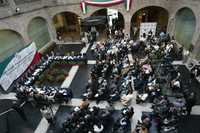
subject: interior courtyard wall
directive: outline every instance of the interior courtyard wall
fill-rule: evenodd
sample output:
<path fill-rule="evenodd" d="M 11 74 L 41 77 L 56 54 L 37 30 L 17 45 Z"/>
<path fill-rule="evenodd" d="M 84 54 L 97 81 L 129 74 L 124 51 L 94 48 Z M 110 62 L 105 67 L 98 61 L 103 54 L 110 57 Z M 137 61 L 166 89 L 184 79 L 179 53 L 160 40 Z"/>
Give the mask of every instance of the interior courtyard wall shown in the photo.
<path fill-rule="evenodd" d="M 56 31 L 52 21 L 53 17 L 58 13 L 67 11 L 75 13 L 81 17 L 81 18 L 85 18 L 89 16 L 96 11 L 102 8 L 100 7 L 88 6 L 88 12 L 87 14 L 83 14 L 80 8 L 80 1 L 78 0 L 41 0 L 41 2 L 21 4 L 20 5 L 11 3 L 14 0 L 9 0 L 11 4 L 7 8 L 5 7 L 0 7 L 0 11 L 2 11 L 0 14 L 0 29 L 10 29 L 20 33 L 24 40 L 26 44 L 27 44 L 32 41 L 28 38 L 27 31 L 27 27 L 30 21 L 31 20 L 35 17 L 43 17 L 48 22 L 48 26 L 50 33 L 51 39 L 52 41 L 56 41 Z M 110 7 L 118 10 L 121 12 L 125 19 L 125 30 L 128 34 L 130 31 L 131 23 L 131 19 L 134 14 L 140 9 L 150 6 L 156 6 L 161 7 L 165 9 L 169 12 L 169 17 L 168 30 L 172 36 L 173 34 L 174 36 L 175 24 L 175 16 L 178 10 L 184 7 L 186 7 L 190 8 L 194 12 L 196 19 L 196 24 L 197 24 L 194 36 L 193 37 L 192 42 L 195 46 L 199 48 L 199 44 L 198 43 L 200 39 L 200 1 L 194 0 L 138 0 L 134 0 L 132 4 L 132 6 L 131 10 L 127 12 L 125 8 L 124 4 L 117 5 Z M 20 13 L 16 14 L 14 11 L 15 7 L 20 7 Z"/>
<path fill-rule="evenodd" d="M 194 48 L 193 52 L 191 53 L 195 56 L 194 57 L 200 52 L 200 43 L 199 45 L 200 37 L 200 1 L 196 0 L 178 0 L 174 1 L 172 0 L 170 1 L 171 5 L 175 5 L 171 7 L 170 12 L 170 17 L 169 21 L 168 30 L 170 34 L 170 35 L 174 36 L 175 32 L 175 20 L 176 22 L 175 18 L 178 11 L 183 8 L 188 8 L 192 10 L 195 16 L 196 20 L 196 26 L 194 34 L 192 40 L 191 44 L 193 44 Z"/>

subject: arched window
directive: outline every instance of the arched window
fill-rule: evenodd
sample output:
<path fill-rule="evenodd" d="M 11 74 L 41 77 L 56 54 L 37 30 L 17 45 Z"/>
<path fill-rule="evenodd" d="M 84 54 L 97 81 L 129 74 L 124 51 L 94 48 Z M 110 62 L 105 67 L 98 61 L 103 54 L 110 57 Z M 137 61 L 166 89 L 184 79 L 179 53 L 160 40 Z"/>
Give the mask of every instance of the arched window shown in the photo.
<path fill-rule="evenodd" d="M 189 49 L 191 44 L 192 38 L 193 40 L 193 35 L 195 31 L 196 25 L 196 19 L 194 14 L 192 10 L 188 8 L 184 8 L 180 9 L 176 14 L 175 21 L 175 37 L 178 42 L 186 48 Z"/>
<path fill-rule="evenodd" d="M 10 30 L 0 30 L 0 62 L 1 62 L 6 58 L 12 55 L 22 48 L 23 48 L 24 44 L 24 41 L 20 34 L 14 31 Z"/>
<path fill-rule="evenodd" d="M 48 25 L 46 21 L 45 20 L 45 19 L 38 17 L 33 19 L 32 19 L 28 26 L 28 35 L 30 39 L 30 40 L 35 42 L 38 49 L 42 48 L 44 46 L 50 41 L 50 37 L 48 29 Z"/>
<path fill-rule="evenodd" d="M 118 15 L 117 13 L 118 17 L 118 19 L 116 23 L 115 24 L 116 28 L 119 29 L 123 29 L 125 24 L 124 23 L 124 17 L 122 13 L 118 11 Z M 107 17 L 108 13 L 107 15 L 108 11 L 108 9 L 106 8 L 102 8 L 104 9 L 100 9 L 94 12 L 94 14 L 93 12 L 91 16 L 103 16 Z M 115 10 L 113 9 L 111 8 L 111 10 Z"/>
<path fill-rule="evenodd" d="M 95 27 L 100 34 L 99 36 L 101 36 L 98 38 L 102 39 L 105 38 L 107 31 L 108 33 L 106 26 L 108 26 L 109 22 L 109 16 L 108 18 L 109 13 L 108 15 L 109 9 L 107 8 L 102 8 L 104 9 L 100 9 L 91 14 L 92 17 L 97 16 L 95 17 L 102 16 L 107 18 L 107 23 L 105 23 L 102 25 L 103 24 L 99 25 L 95 25 Z M 111 12 L 113 10 L 115 12 L 116 12 L 117 19 L 114 19 L 112 22 L 113 29 L 118 30 L 124 29 L 125 24 L 124 19 L 124 17 L 122 13 L 117 10 L 110 8 Z"/>
<path fill-rule="evenodd" d="M 53 17 L 53 21 L 57 34 L 57 39 L 61 41 L 61 40 L 64 41 L 80 41 L 80 36 L 81 28 L 80 30 L 81 26 L 80 28 L 81 19 L 77 14 L 70 12 L 64 12 L 57 14 Z"/>
<path fill-rule="evenodd" d="M 137 38 L 139 35 L 140 28 L 140 24 L 146 22 L 156 22 L 157 24 L 157 33 L 158 33 L 162 31 L 166 31 L 167 29 L 168 22 L 169 16 L 169 14 L 167 10 L 161 7 L 155 6 L 147 6 L 149 7 L 145 7 L 139 10 L 132 16 L 131 23 L 131 36 L 132 38 L 137 39 Z"/>

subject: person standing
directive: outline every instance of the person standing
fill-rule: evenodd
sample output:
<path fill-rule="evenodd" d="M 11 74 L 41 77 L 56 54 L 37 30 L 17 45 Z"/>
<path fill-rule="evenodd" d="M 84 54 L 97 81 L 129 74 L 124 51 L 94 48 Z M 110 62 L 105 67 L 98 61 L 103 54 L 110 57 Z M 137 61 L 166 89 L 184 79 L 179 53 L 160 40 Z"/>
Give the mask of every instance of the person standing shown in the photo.
<path fill-rule="evenodd" d="M 192 108 L 195 104 L 196 103 L 196 99 L 195 94 L 194 92 L 191 92 L 187 98 L 186 96 L 186 108 L 189 116 L 191 114 Z"/>
<path fill-rule="evenodd" d="M 47 120 L 49 124 L 54 124 L 54 120 L 53 109 L 52 111 L 51 107 L 49 107 L 45 106 L 40 109 L 40 110 L 42 114 L 43 117 Z"/>

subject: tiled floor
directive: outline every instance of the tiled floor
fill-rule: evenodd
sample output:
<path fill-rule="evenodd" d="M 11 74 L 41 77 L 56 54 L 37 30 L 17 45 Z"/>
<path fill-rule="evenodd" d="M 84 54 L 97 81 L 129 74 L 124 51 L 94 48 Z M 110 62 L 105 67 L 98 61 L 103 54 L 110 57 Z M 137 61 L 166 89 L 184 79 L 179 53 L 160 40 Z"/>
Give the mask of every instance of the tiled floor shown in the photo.
<path fill-rule="evenodd" d="M 74 96 L 74 98 L 81 98 L 82 95 L 85 91 L 85 87 L 88 81 L 89 72 L 91 67 L 91 65 L 83 65 L 82 67 L 81 65 L 75 77 L 72 82 L 71 86 L 69 87 L 72 89 Z"/>
<path fill-rule="evenodd" d="M 200 128 L 199 124 L 200 120 L 200 115 L 190 115 L 192 116 L 185 117 L 180 123 L 179 133 L 200 133 Z"/>
<path fill-rule="evenodd" d="M 16 111 L 11 111 L 5 115 L 1 116 L 0 119 L 0 132 L 3 133 L 34 133 L 35 129 L 37 128 L 38 124 L 40 121 L 42 117 L 40 111 L 37 109 L 33 108 L 30 104 L 26 104 L 23 108 L 25 113 L 28 120 L 26 121 L 23 120 Z"/>

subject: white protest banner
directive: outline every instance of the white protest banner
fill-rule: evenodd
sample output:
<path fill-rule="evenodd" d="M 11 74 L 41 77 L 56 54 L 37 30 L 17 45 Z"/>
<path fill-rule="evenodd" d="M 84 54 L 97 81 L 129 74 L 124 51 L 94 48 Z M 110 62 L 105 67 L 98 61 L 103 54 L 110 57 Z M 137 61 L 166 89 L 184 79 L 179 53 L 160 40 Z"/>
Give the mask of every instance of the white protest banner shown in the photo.
<path fill-rule="evenodd" d="M 151 22 L 153 23 L 141 23 L 140 28 L 140 39 L 144 33 L 145 33 L 147 36 L 150 30 L 154 36 L 156 33 L 157 23 L 155 22 Z"/>
<path fill-rule="evenodd" d="M 30 44 L 30 45 L 19 52 L 15 54 L 15 55 L 12 59 L 8 64 L 4 70 L 3 73 L 0 78 L 0 83 L 4 90 L 7 90 L 13 82 L 14 81 L 22 74 L 25 72 L 25 71 L 30 65 L 33 60 L 35 55 L 37 51 L 37 49 L 35 44 L 34 42 Z"/>

